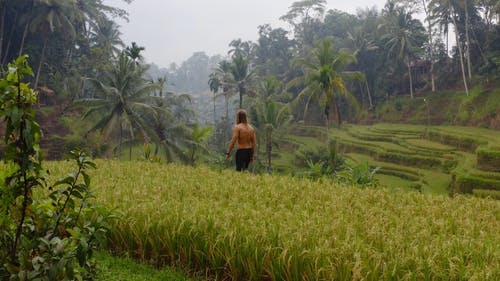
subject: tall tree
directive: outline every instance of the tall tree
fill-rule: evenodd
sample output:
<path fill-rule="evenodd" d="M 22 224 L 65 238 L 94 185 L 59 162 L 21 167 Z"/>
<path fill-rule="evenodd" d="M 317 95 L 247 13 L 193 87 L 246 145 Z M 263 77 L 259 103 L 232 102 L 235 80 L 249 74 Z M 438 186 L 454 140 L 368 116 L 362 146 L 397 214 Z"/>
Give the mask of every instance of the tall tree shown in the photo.
<path fill-rule="evenodd" d="M 132 59 L 135 63 L 139 63 L 142 59 L 143 58 L 141 52 L 145 50 L 145 47 L 139 46 L 136 42 L 132 42 L 131 45 L 132 46 L 127 46 L 125 50 L 125 54 Z"/>
<path fill-rule="evenodd" d="M 413 77 L 411 69 L 412 61 L 423 44 L 425 37 L 424 32 L 425 30 L 419 20 L 413 19 L 411 11 L 407 11 L 404 7 L 392 7 L 390 2 L 386 8 L 387 17 L 387 21 L 385 25 L 385 35 L 383 36 L 383 40 L 388 51 L 388 57 L 393 57 L 403 61 L 407 67 L 408 72 L 410 96 L 412 98 L 414 97 L 413 90 Z"/>
<path fill-rule="evenodd" d="M 295 38 L 304 46 L 308 45 L 312 45 L 314 40 L 314 34 L 312 31 L 312 27 L 315 22 L 322 20 L 323 15 L 325 11 L 325 7 L 327 2 L 326 0 L 301 0 L 293 2 L 288 11 L 284 16 L 280 17 L 280 19 L 288 23 L 293 27 L 294 33 Z"/>
<path fill-rule="evenodd" d="M 455 39 L 459 53 L 459 59 L 464 87 L 467 97 L 469 94 L 469 88 L 466 76 L 466 73 L 464 61 L 463 43 L 460 39 L 460 31 L 457 19 L 458 15 L 457 10 L 458 10 L 458 6 L 455 0 L 431 0 L 430 4 L 431 8 L 430 9 L 434 15 L 433 17 L 439 19 L 441 25 L 446 25 L 446 29 L 451 21 L 455 30 Z"/>
<path fill-rule="evenodd" d="M 209 77 L 208 83 L 210 91 L 213 92 L 213 117 L 214 127 L 216 124 L 216 100 L 217 94 L 221 85 L 221 83 L 217 75 L 218 74 L 214 72 L 210 74 Z"/>
<path fill-rule="evenodd" d="M 213 131 L 213 126 L 208 126 L 202 127 L 196 122 L 191 129 L 192 131 L 188 141 L 189 143 L 189 162 L 191 165 L 195 165 L 200 150 L 208 154 L 209 150 L 207 146 L 207 142 L 208 138 L 212 135 Z"/>
<path fill-rule="evenodd" d="M 293 54 L 293 49 L 295 46 L 295 41 L 288 38 L 288 32 L 281 28 L 273 29 L 268 24 L 259 26 L 259 37 L 255 49 L 255 58 L 253 62 L 258 66 L 258 71 L 260 76 L 271 75 L 276 75 L 283 78 L 289 69 Z"/>
<path fill-rule="evenodd" d="M 375 61 L 372 57 L 376 54 L 373 52 L 379 48 L 374 41 L 370 38 L 369 34 L 367 34 L 360 29 L 357 29 L 354 34 L 348 33 L 348 38 L 350 42 L 351 48 L 357 60 L 358 66 L 360 66 L 360 71 L 363 75 L 369 103 L 369 109 L 373 109 L 374 105 L 370 88 L 368 80 L 369 76 L 367 74 L 371 67 L 374 67 L 369 65 Z"/>
<path fill-rule="evenodd" d="M 222 93 L 213 97 L 215 98 L 221 95 L 224 97 L 225 103 L 225 118 L 227 122 L 229 119 L 229 100 L 232 96 L 236 94 L 234 79 L 231 72 L 232 70 L 231 62 L 224 60 L 219 62 L 218 66 L 214 72 L 210 76 L 211 85 L 212 89 L 218 88 L 216 89 L 222 88 Z"/>
<path fill-rule="evenodd" d="M 105 53 L 110 57 L 115 57 L 119 54 L 121 49 L 125 46 L 123 42 L 120 37 L 122 33 L 119 31 L 119 27 L 115 22 L 108 19 L 103 19 L 93 24 L 92 33 L 91 31 L 92 40 L 96 47 L 103 49 Z"/>
<path fill-rule="evenodd" d="M 77 21 L 82 19 L 82 15 L 76 4 L 76 0 L 48 0 L 40 1 L 40 0 L 34 3 L 34 17 L 30 24 L 30 29 L 32 33 L 38 32 L 42 35 L 43 39 L 42 47 L 35 79 L 34 87 L 37 88 L 40 76 L 40 74 L 45 58 L 47 45 L 50 35 L 56 32 L 60 32 L 64 34 L 68 34 L 71 38 L 75 38 L 76 34 L 73 24 Z"/>
<path fill-rule="evenodd" d="M 157 107 L 148 102 L 152 97 L 150 95 L 158 86 L 143 77 L 145 68 L 137 64 L 126 55 L 122 53 L 115 65 L 108 75 L 102 79 L 90 79 L 94 88 L 97 93 L 97 98 L 92 98 L 79 100 L 78 103 L 85 104 L 90 106 L 84 115 L 84 119 L 93 116 L 99 119 L 96 123 L 89 131 L 102 130 L 107 138 L 118 135 L 118 149 L 120 157 L 125 132 L 129 140 L 135 140 L 137 130 L 146 141 L 151 135 L 151 129 L 146 120 L 146 116 L 156 115 Z"/>
<path fill-rule="evenodd" d="M 273 144 L 275 144 L 275 138 L 276 132 L 282 131 L 291 120 L 292 116 L 289 112 L 289 106 L 278 102 L 275 99 L 279 97 L 282 87 L 281 82 L 274 77 L 265 77 L 261 82 L 257 92 L 258 92 L 255 105 L 258 130 L 262 132 L 262 136 L 264 140 L 266 152 L 265 151 L 267 162 L 267 170 L 269 174 L 272 169 L 272 154 Z"/>
<path fill-rule="evenodd" d="M 230 72 L 232 76 L 232 81 L 227 81 L 230 83 L 234 83 L 238 91 L 239 95 L 239 108 L 243 108 L 243 96 L 247 94 L 248 88 L 251 85 L 252 81 L 255 77 L 255 71 L 250 69 L 250 65 L 248 59 L 245 59 L 243 56 L 239 55 L 233 58 L 230 66 Z"/>
<path fill-rule="evenodd" d="M 307 112 L 309 103 L 316 98 L 324 111 L 327 136 L 327 141 L 329 141 L 329 131 L 330 107 L 333 106 L 337 123 L 339 127 L 342 122 L 338 101 L 338 96 L 348 94 L 345 83 L 347 79 L 362 79 L 362 74 L 356 71 L 345 71 L 346 67 L 356 61 L 355 56 L 342 51 L 338 51 L 334 48 L 332 38 L 326 38 L 320 41 L 312 52 L 311 57 L 306 59 L 299 59 L 297 62 L 302 68 L 304 75 L 296 78 L 289 82 L 289 86 L 304 85 L 303 89 L 296 98 L 297 101 L 302 99 L 307 98 L 304 114 Z"/>

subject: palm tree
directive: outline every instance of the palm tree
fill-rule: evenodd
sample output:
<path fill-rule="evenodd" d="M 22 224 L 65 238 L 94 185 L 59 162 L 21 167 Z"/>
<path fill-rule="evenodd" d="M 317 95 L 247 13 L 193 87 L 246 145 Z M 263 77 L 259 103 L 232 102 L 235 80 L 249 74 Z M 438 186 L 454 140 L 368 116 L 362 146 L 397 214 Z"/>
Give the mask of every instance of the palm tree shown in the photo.
<path fill-rule="evenodd" d="M 235 90 L 233 89 L 234 85 L 234 79 L 231 72 L 231 62 L 224 60 L 219 63 L 217 69 L 209 76 L 211 77 L 208 83 L 212 83 L 212 90 L 215 90 L 216 87 L 218 93 L 219 88 L 222 88 L 222 93 L 214 96 L 214 99 L 220 95 L 224 96 L 226 109 L 225 112 L 225 117 L 227 121 L 229 117 L 229 99 L 235 94 Z"/>
<path fill-rule="evenodd" d="M 208 126 L 202 127 L 196 122 L 192 128 L 192 131 L 189 140 L 189 162 L 191 165 L 195 165 L 197 157 L 198 152 L 200 149 L 206 153 L 209 153 L 209 150 L 207 146 L 207 139 L 212 135 L 213 131 L 213 126 Z"/>
<path fill-rule="evenodd" d="M 369 103 L 369 110 L 373 109 L 374 105 L 370 88 L 368 81 L 368 77 L 366 69 L 371 69 L 374 59 L 373 60 L 374 53 L 372 52 L 379 48 L 366 32 L 363 32 L 360 28 L 353 33 L 348 32 L 348 36 L 349 42 L 359 65 L 362 71 L 360 71 L 363 75 Z"/>
<path fill-rule="evenodd" d="M 355 71 L 343 71 L 350 64 L 356 62 L 354 55 L 334 49 L 331 38 L 326 38 L 320 41 L 312 52 L 312 57 L 309 59 L 301 59 L 295 62 L 302 66 L 304 75 L 296 78 L 289 82 L 289 86 L 295 86 L 301 84 L 305 86 L 295 99 L 297 101 L 307 98 L 304 112 L 304 116 L 312 99 L 317 99 L 324 111 L 326 124 L 327 140 L 329 135 L 330 106 L 333 106 L 339 127 L 342 121 L 337 98 L 338 95 L 344 95 L 348 94 L 345 83 L 346 79 L 362 79 L 362 73 Z"/>
<path fill-rule="evenodd" d="M 32 33 L 40 32 L 43 37 L 43 43 L 36 75 L 35 79 L 34 88 L 37 88 L 42 67 L 45 60 L 45 56 L 49 35 L 57 31 L 64 34 L 68 34 L 71 38 L 75 38 L 76 34 L 73 24 L 82 20 L 82 15 L 77 7 L 76 0 L 43 0 L 45 1 L 37 0 L 34 5 L 34 17 L 30 24 L 30 29 Z"/>
<path fill-rule="evenodd" d="M 447 32 L 448 28 L 447 27 L 451 21 L 455 29 L 455 38 L 458 50 L 463 82 L 465 91 L 467 96 L 469 95 L 469 91 L 467 81 L 465 69 L 462 45 L 459 35 L 459 30 L 456 17 L 458 13 L 457 14 L 458 5 L 455 1 L 449 0 L 431 0 L 430 5 L 430 10 L 433 15 L 432 19 L 438 19 L 441 26 L 445 26 Z"/>
<path fill-rule="evenodd" d="M 91 105 L 84 115 L 84 118 L 95 116 L 99 119 L 89 131 L 101 130 L 105 135 L 106 138 L 118 134 L 118 147 L 119 155 L 121 155 L 121 149 L 125 132 L 130 140 L 136 140 L 135 133 L 138 130 L 146 140 L 154 135 L 145 117 L 156 116 L 158 107 L 154 106 L 148 101 L 152 99 L 150 95 L 158 86 L 143 78 L 145 68 L 137 64 L 123 53 L 119 57 L 116 64 L 107 76 L 103 80 L 93 79 L 89 79 L 98 94 L 97 98 L 84 99 L 77 101 L 77 103 Z"/>
<path fill-rule="evenodd" d="M 276 98 L 280 92 L 281 85 L 280 81 L 273 77 L 265 77 L 261 83 L 259 88 L 255 106 L 256 108 L 257 125 L 260 132 L 263 132 L 262 136 L 263 136 L 266 149 L 267 169 L 269 174 L 271 171 L 272 150 L 275 138 L 275 132 L 283 130 L 286 126 L 291 121 L 292 117 L 289 111 L 289 107 L 286 105 L 275 101 L 274 98 Z"/>
<path fill-rule="evenodd" d="M 172 93 L 168 93 L 162 98 L 155 98 L 152 103 L 155 107 L 156 115 L 150 114 L 146 116 L 146 120 L 153 130 L 156 144 L 155 152 L 155 156 L 158 155 L 159 146 L 163 147 L 165 151 L 165 157 L 168 162 L 172 162 L 175 158 L 179 158 L 184 161 L 188 162 L 189 160 L 184 153 L 183 148 L 189 145 L 189 139 L 191 135 L 190 129 L 183 124 L 189 122 L 190 116 L 191 112 L 185 107 L 185 102 L 191 102 L 191 101 L 188 95 L 179 95 Z"/>
<path fill-rule="evenodd" d="M 385 34 L 382 38 L 388 51 L 388 57 L 395 57 L 399 60 L 403 60 L 407 67 L 409 80 L 410 93 L 410 97 L 413 98 L 413 82 L 411 68 L 412 59 L 419 47 L 423 44 L 425 36 L 423 35 L 425 30 L 419 20 L 413 19 L 412 17 L 412 13 L 401 7 L 400 8 L 388 7 L 387 12 L 388 20 L 385 25 Z"/>
<path fill-rule="evenodd" d="M 138 63 L 142 58 L 141 52 L 145 50 L 145 48 L 141 46 L 138 46 L 136 42 L 132 42 L 131 45 L 131 46 L 126 47 L 125 52 L 125 54 L 129 57 L 136 63 Z"/>
<path fill-rule="evenodd" d="M 250 66 L 248 60 L 241 55 L 236 55 L 233 59 L 230 65 L 230 72 L 232 76 L 228 83 L 232 83 L 238 91 L 239 95 L 239 108 L 243 108 L 243 97 L 247 92 L 249 86 L 252 82 L 255 76 L 255 72 L 250 70 Z"/>
<path fill-rule="evenodd" d="M 214 72 L 210 74 L 209 77 L 208 83 L 210 91 L 213 92 L 213 107 L 214 127 L 216 124 L 216 95 L 219 90 L 220 86 L 221 88 L 221 83 L 215 72 Z"/>
<path fill-rule="evenodd" d="M 121 33 L 119 30 L 119 26 L 113 21 L 107 19 L 103 19 L 93 24 L 92 35 L 92 40 L 96 46 L 101 48 L 106 51 L 106 54 L 108 54 L 112 57 L 116 57 L 120 52 L 120 47 L 124 48 L 124 44 L 120 37 Z"/>

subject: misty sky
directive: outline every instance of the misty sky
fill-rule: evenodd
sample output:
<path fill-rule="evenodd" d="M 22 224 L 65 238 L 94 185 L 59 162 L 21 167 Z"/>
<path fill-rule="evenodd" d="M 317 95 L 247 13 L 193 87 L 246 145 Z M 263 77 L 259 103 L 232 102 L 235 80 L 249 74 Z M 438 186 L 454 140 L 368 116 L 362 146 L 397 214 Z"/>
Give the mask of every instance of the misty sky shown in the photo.
<path fill-rule="evenodd" d="M 226 54 L 231 40 L 239 38 L 254 41 L 258 38 L 258 25 L 269 23 L 273 27 L 290 28 L 278 18 L 287 13 L 289 7 L 295 0 L 136 0 L 130 5 L 126 4 L 120 0 L 103 0 L 106 4 L 117 7 L 121 7 L 129 12 L 129 22 L 117 21 L 121 26 L 122 38 L 127 45 L 134 41 L 146 48 L 143 54 L 148 63 L 152 62 L 163 67 L 167 67 L 173 62 L 179 64 L 192 55 L 193 52 L 204 51 L 207 55 Z M 327 9 L 336 9 L 354 14 L 357 8 L 373 7 L 382 8 L 387 0 L 328 0 Z"/>

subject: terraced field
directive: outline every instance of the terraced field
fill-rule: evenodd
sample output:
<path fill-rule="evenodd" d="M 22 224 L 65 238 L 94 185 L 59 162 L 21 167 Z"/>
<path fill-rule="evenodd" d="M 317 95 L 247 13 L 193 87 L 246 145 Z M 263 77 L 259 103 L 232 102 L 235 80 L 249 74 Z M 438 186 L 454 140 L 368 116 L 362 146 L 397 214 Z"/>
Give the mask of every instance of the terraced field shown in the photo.
<path fill-rule="evenodd" d="M 330 140 L 337 145 L 337 150 L 350 162 L 356 164 L 367 162 L 373 167 L 380 167 L 377 177 L 381 184 L 390 187 L 417 190 L 424 193 L 470 193 L 480 196 L 491 196 L 500 199 L 500 132 L 481 128 L 448 126 L 434 126 L 387 124 L 378 124 L 373 126 L 347 125 L 339 129 L 330 129 Z M 294 144 L 293 153 L 302 149 L 320 149 L 326 141 L 324 128 L 300 126 L 292 130 L 289 142 Z M 287 152 L 280 155 L 287 161 L 276 160 L 276 165 L 284 165 L 291 160 Z"/>

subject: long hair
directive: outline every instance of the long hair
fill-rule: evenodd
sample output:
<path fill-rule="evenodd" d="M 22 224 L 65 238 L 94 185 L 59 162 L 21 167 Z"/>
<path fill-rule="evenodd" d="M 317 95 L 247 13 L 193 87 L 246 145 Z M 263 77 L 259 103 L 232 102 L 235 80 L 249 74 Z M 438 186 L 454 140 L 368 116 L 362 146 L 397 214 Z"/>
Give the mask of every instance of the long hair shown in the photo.
<path fill-rule="evenodd" d="M 247 112 L 245 110 L 241 109 L 237 111 L 236 118 L 236 123 L 238 124 L 242 123 L 247 124 Z"/>

